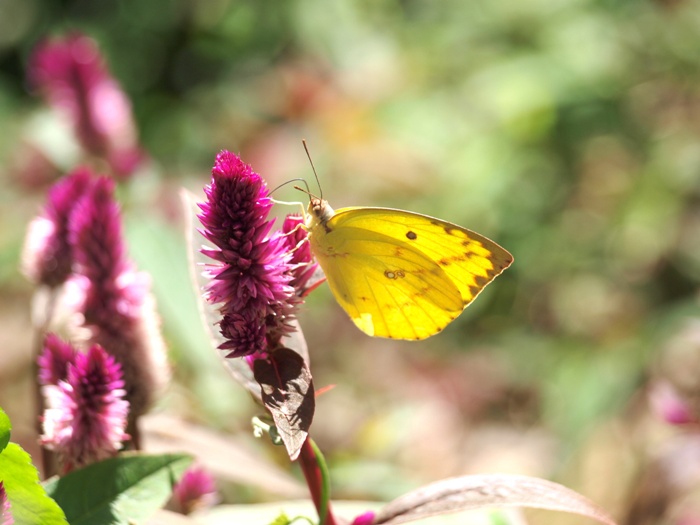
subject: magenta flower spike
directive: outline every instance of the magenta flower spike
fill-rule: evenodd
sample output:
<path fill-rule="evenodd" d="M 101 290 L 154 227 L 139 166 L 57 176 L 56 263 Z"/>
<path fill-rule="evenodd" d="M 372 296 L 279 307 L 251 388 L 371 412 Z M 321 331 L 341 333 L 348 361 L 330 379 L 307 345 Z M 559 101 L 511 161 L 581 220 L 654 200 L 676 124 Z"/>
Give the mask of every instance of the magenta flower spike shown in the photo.
<path fill-rule="evenodd" d="M 662 419 L 667 423 L 673 425 L 683 425 L 693 423 L 697 423 L 697 419 L 689 403 L 678 391 L 671 383 L 664 381 L 657 381 L 651 388 L 649 392 L 649 399 L 652 410 Z"/>
<path fill-rule="evenodd" d="M 138 145 L 136 129 L 133 119 L 130 101 L 110 74 L 94 40 L 79 33 L 75 32 L 64 37 L 41 42 L 34 51 L 29 64 L 29 83 L 39 89 L 49 104 L 65 116 L 72 124 L 80 144 L 91 155 L 105 159 L 118 177 L 129 177 L 145 158 Z"/>
<path fill-rule="evenodd" d="M 114 284 L 118 276 L 128 269 L 123 240 L 120 211 L 114 197 L 114 183 L 106 177 L 99 177 L 94 179 L 90 188 L 75 205 L 70 225 L 70 242 L 73 247 L 77 273 L 88 279 L 91 284 L 85 306 L 87 323 L 103 324 L 110 313 L 117 309 L 116 303 L 120 300 Z"/>
<path fill-rule="evenodd" d="M 217 262 L 207 266 L 206 274 L 211 280 L 205 291 L 205 297 L 211 304 L 221 304 L 220 331 L 226 341 L 218 348 L 229 351 L 226 357 L 260 356 L 277 348 L 283 335 L 294 330 L 290 324 L 300 301 L 293 285 L 295 268 L 299 267 L 286 236 L 280 232 L 271 232 L 274 221 L 267 218 L 272 204 L 265 181 L 237 156 L 227 151 L 222 151 L 216 158 L 210 185 L 204 187 L 207 201 L 199 205 L 201 212 L 198 216 L 203 227 L 201 234 L 215 246 L 201 249 L 203 253 Z"/>
<path fill-rule="evenodd" d="M 371 525 L 374 521 L 375 517 L 375 513 L 371 511 L 368 511 L 358 516 L 353 520 L 352 525 Z"/>
<path fill-rule="evenodd" d="M 41 385 L 56 385 L 60 381 L 66 379 L 68 371 L 68 366 L 74 363 L 76 355 L 76 350 L 69 343 L 62 341 L 56 334 L 50 333 L 45 337 L 43 350 L 37 359 L 39 367 L 39 381 Z"/>
<path fill-rule="evenodd" d="M 69 364 L 67 377 L 56 384 L 43 386 L 48 408 L 44 412 L 42 444 L 58 454 L 65 472 L 115 455 L 121 448 L 122 442 L 130 437 L 124 432 L 127 422 L 129 403 L 124 399 L 125 393 L 121 368 L 114 358 L 98 345 L 93 345 L 86 354 L 76 353 L 74 363 Z"/>
<path fill-rule="evenodd" d="M 318 263 L 315 261 L 308 242 L 306 242 L 307 232 L 302 226 L 304 223 L 304 218 L 299 215 L 288 215 L 283 223 L 282 230 L 287 248 L 291 255 L 291 259 L 290 263 L 293 268 L 292 272 L 293 278 L 290 284 L 294 287 L 298 295 L 304 296 L 318 284 L 323 281 L 313 282 L 309 284 L 318 268 Z"/>
<path fill-rule="evenodd" d="M 22 271 L 33 282 L 49 286 L 53 288 L 62 284 L 68 279 L 72 269 L 72 255 L 68 237 L 68 223 L 74 204 L 87 190 L 91 182 L 90 173 L 87 169 L 80 168 L 58 182 L 50 189 L 44 209 L 30 224 L 26 238 L 22 259 Z"/>
<path fill-rule="evenodd" d="M 177 484 L 173 488 L 172 504 L 177 512 L 187 515 L 198 509 L 205 508 L 212 506 L 217 502 L 218 496 L 213 476 L 203 468 L 195 466 L 187 469 Z"/>
<path fill-rule="evenodd" d="M 14 525 L 14 520 L 11 511 L 10 503 L 5 490 L 4 485 L 2 480 L 0 480 L 0 525 Z"/>
<path fill-rule="evenodd" d="M 156 394 L 165 384 L 169 376 L 164 342 L 159 332 L 159 323 L 153 298 L 149 292 L 150 282 L 146 274 L 137 272 L 127 257 L 122 234 L 120 210 L 114 198 L 114 181 L 104 176 L 95 179 L 90 189 L 76 204 L 71 218 L 69 239 L 73 250 L 75 275 L 73 283 L 83 291 L 82 304 L 77 307 L 83 315 L 85 327 L 89 329 L 92 343 L 98 343 L 117 359 L 122 368 L 128 400 L 131 406 L 131 416 L 136 417 L 144 413 L 154 401 Z"/>
<path fill-rule="evenodd" d="M 220 314 L 219 329 L 224 340 L 218 348 L 225 351 L 227 358 L 244 357 L 244 362 L 230 363 L 233 370 L 240 365 L 247 371 L 252 370 L 253 384 L 244 372 L 235 374 L 269 411 L 291 460 L 298 459 L 313 418 L 315 403 L 312 376 L 303 355 L 303 343 L 296 349 L 286 347 L 282 337 L 298 330 L 295 321 L 296 310 L 302 301 L 302 290 L 297 290 L 294 285 L 306 279 L 298 273 L 312 261 L 302 261 L 304 252 L 295 236 L 299 231 L 290 223 L 288 232 L 272 231 L 273 222 L 268 215 L 273 204 L 263 179 L 237 156 L 227 151 L 217 154 L 210 184 L 204 189 L 207 200 L 199 205 L 198 217 L 203 227 L 200 232 L 211 244 L 200 251 L 214 261 L 206 265 L 202 275 L 209 280 L 204 286 L 204 299 L 217 306 Z M 296 344 L 304 338 L 299 334 Z M 292 341 L 290 347 L 298 346 Z"/>

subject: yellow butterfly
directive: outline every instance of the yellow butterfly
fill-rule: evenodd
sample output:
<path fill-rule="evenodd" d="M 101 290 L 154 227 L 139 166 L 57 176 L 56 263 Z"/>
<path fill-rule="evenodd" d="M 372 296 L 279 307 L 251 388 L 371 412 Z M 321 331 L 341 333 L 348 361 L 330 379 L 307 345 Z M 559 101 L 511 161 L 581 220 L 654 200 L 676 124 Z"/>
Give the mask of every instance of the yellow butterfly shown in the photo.
<path fill-rule="evenodd" d="M 490 282 L 513 262 L 512 255 L 494 242 L 472 231 L 439 219 L 406 211 L 384 208 L 349 207 L 334 211 L 325 200 L 312 196 L 305 222 L 311 249 L 324 272 L 333 295 L 360 330 L 371 336 L 407 340 L 420 340 L 438 333 L 459 315 Z"/>

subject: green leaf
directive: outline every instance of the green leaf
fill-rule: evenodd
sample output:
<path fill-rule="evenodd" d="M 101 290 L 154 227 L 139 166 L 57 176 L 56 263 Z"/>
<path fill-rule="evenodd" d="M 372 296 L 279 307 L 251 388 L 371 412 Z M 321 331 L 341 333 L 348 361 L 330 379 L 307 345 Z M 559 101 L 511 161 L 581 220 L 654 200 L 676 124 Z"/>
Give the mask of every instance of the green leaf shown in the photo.
<path fill-rule="evenodd" d="M 179 454 L 170 454 L 155 456 L 127 454 L 114 458 L 108 459 L 73 472 L 59 479 L 53 479 L 46 483 L 47 492 L 62 506 L 71 525 L 92 525 L 98 523 L 104 525 L 121 524 L 125 525 L 147 519 L 166 502 L 172 491 L 172 487 L 192 461 L 190 456 Z"/>
<path fill-rule="evenodd" d="M 63 512 L 56 502 L 49 497 L 39 483 L 38 472 L 31 462 L 30 456 L 18 445 L 10 442 L 0 455 L 0 478 L 3 482 L 11 507 L 11 512 L 16 525 L 41 525 L 66 524 L 66 519 Z"/>
<path fill-rule="evenodd" d="M 284 512 L 281 512 L 279 516 L 278 516 L 272 521 L 271 521 L 269 525 L 288 525 L 290 524 L 290 520 Z"/>
<path fill-rule="evenodd" d="M 10 421 L 8 417 L 0 407 L 0 452 L 2 452 L 5 448 L 9 442 L 10 437 L 11 425 Z"/>

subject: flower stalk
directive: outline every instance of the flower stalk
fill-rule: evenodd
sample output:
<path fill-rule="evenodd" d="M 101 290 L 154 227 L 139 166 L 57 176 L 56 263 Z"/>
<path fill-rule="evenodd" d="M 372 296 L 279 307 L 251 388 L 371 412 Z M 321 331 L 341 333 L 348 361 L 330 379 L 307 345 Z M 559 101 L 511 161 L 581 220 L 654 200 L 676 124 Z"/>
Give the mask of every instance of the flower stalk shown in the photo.
<path fill-rule="evenodd" d="M 50 191 L 44 209 L 29 227 L 23 255 L 23 271 L 38 287 L 35 298 L 48 297 L 46 314 L 35 320 L 37 357 L 43 348 L 46 331 L 51 330 L 66 334 L 79 352 L 98 344 L 119 362 L 129 407 L 129 433 L 133 447 L 139 449 L 138 418 L 148 410 L 167 381 L 169 374 L 164 343 L 160 334 L 154 300 L 150 292 L 150 276 L 138 271 L 128 257 L 122 230 L 121 212 L 115 197 L 115 183 L 111 178 L 94 175 L 88 168 L 80 168 L 55 184 Z M 59 373 L 47 366 L 39 373 L 48 374 L 36 383 L 37 415 L 44 414 L 45 400 L 40 384 L 56 383 L 46 378 Z M 48 353 L 46 366 L 67 362 L 66 356 L 61 357 L 60 344 L 50 337 L 46 342 L 47 346 L 58 346 L 53 355 Z M 55 472 L 52 455 L 44 448 L 43 474 L 49 476 Z M 46 431 L 39 422 L 38 434 Z"/>
<path fill-rule="evenodd" d="M 109 71 L 96 42 L 85 34 L 73 32 L 62 37 L 42 40 L 36 47 L 29 60 L 28 81 L 31 86 L 41 93 L 49 105 L 71 124 L 74 134 L 85 153 L 109 167 L 113 174 L 120 179 L 129 178 L 144 162 L 146 155 L 139 145 L 136 127 L 132 113 L 131 102 Z"/>
<path fill-rule="evenodd" d="M 300 465 L 308 486 L 314 504 L 317 510 L 319 517 L 319 525 L 336 525 L 336 521 L 331 509 L 330 500 L 330 478 L 329 473 L 325 459 L 320 450 L 313 440 L 308 436 L 302 447 L 299 457 Z"/>

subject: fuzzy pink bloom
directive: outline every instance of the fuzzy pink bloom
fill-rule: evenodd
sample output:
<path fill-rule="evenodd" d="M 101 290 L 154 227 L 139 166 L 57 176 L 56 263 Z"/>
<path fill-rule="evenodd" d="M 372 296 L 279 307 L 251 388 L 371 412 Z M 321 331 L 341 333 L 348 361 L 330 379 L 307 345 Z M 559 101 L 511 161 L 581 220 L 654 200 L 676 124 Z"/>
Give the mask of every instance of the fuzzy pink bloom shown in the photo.
<path fill-rule="evenodd" d="M 145 157 L 138 145 L 137 136 L 129 100 L 109 72 L 94 40 L 79 33 L 73 33 L 63 37 L 41 42 L 34 51 L 29 63 L 29 83 L 39 89 L 50 105 L 66 116 L 73 126 L 77 137 L 84 149 L 90 154 L 106 159 L 117 175 L 127 177 L 138 167 Z"/>
<path fill-rule="evenodd" d="M 307 242 L 307 231 L 302 227 L 304 223 L 304 217 L 297 215 L 288 215 L 285 219 L 283 225 L 282 230 L 287 248 L 291 255 L 291 259 L 290 263 L 293 268 L 292 272 L 293 278 L 290 284 L 294 287 L 298 295 L 304 295 L 318 283 L 309 284 L 318 268 L 318 264 L 315 260 L 311 251 L 309 242 Z"/>
<path fill-rule="evenodd" d="M 144 288 L 124 294 L 116 285 L 117 279 L 125 272 L 131 269 L 126 256 L 119 208 L 114 198 L 114 182 L 104 176 L 94 179 L 92 186 L 74 206 L 74 211 L 70 225 L 70 242 L 73 247 L 77 273 L 86 278 L 90 283 L 85 301 L 86 323 L 104 326 L 117 321 L 111 318 L 111 314 L 116 311 L 133 315 L 134 306 L 128 302 L 131 297 L 137 303 L 145 292 Z"/>
<path fill-rule="evenodd" d="M 216 262 L 208 266 L 206 273 L 211 280 L 205 291 L 205 297 L 211 304 L 221 304 L 220 330 L 226 341 L 219 348 L 230 351 L 226 357 L 261 355 L 277 347 L 283 335 L 292 331 L 290 322 L 300 301 L 292 284 L 298 264 L 284 234 L 280 232 L 272 232 L 273 220 L 267 219 L 272 203 L 264 180 L 237 156 L 227 151 L 222 151 L 216 158 L 210 185 L 204 187 L 207 201 L 199 205 L 202 212 L 198 216 L 203 226 L 202 235 L 213 244 L 215 248 L 205 248 L 201 251 Z"/>
<path fill-rule="evenodd" d="M 68 223 L 75 203 L 87 190 L 90 184 L 90 174 L 88 170 L 79 168 L 70 175 L 60 180 L 50 189 L 45 207 L 41 214 L 30 223 L 24 246 L 22 261 L 23 272 L 34 282 L 52 287 L 58 286 L 64 283 L 70 275 L 72 267 L 72 255 L 68 237 Z"/>
<path fill-rule="evenodd" d="M 122 441 L 129 438 L 124 431 L 126 426 L 129 404 L 124 398 L 125 394 L 121 368 L 114 358 L 98 345 L 93 345 L 86 354 L 76 353 L 74 363 L 69 364 L 67 377 L 56 384 L 42 387 L 48 406 L 44 414 L 42 443 L 60 456 L 65 472 L 113 456 L 121 449 Z"/>
<path fill-rule="evenodd" d="M 674 387 L 670 383 L 662 381 L 654 384 L 649 393 L 649 398 L 652 410 L 666 422 L 673 425 L 681 425 L 698 422 L 688 403 Z"/>
<path fill-rule="evenodd" d="M 122 232 L 120 210 L 114 198 L 114 181 L 105 177 L 95 178 L 91 187 L 77 203 L 71 217 L 69 237 L 73 252 L 75 275 L 72 283 L 83 292 L 83 298 L 79 310 L 83 313 L 85 326 L 92 332 L 91 342 L 99 344 L 115 357 L 122 367 L 132 418 L 141 415 L 151 406 L 157 392 L 167 383 L 168 373 L 165 346 L 159 331 L 159 324 L 153 299 L 149 292 L 150 281 L 147 275 L 137 271 L 127 257 Z"/>
<path fill-rule="evenodd" d="M 4 485 L 2 480 L 0 480 L 0 525 L 14 525 L 14 520 L 11 511 L 10 503 L 5 490 Z"/>
<path fill-rule="evenodd" d="M 69 343 L 62 341 L 56 334 L 50 333 L 45 336 L 43 351 L 37 359 L 39 367 L 39 381 L 41 385 L 57 385 L 59 381 L 66 379 L 69 365 L 74 363 L 76 355 L 76 350 Z"/>
<path fill-rule="evenodd" d="M 180 513 L 187 515 L 198 509 L 212 506 L 217 502 L 218 498 L 214 478 L 203 468 L 195 466 L 187 469 L 178 483 L 174 486 L 172 500 L 175 510 Z"/>
<path fill-rule="evenodd" d="M 682 508 L 681 511 L 674 511 L 675 520 L 671 522 L 675 525 L 700 525 L 700 510 L 692 508 L 689 504 L 689 509 Z"/>
<path fill-rule="evenodd" d="M 358 516 L 353 520 L 352 525 L 370 525 L 374 522 L 375 516 L 375 512 L 369 511 Z"/>

